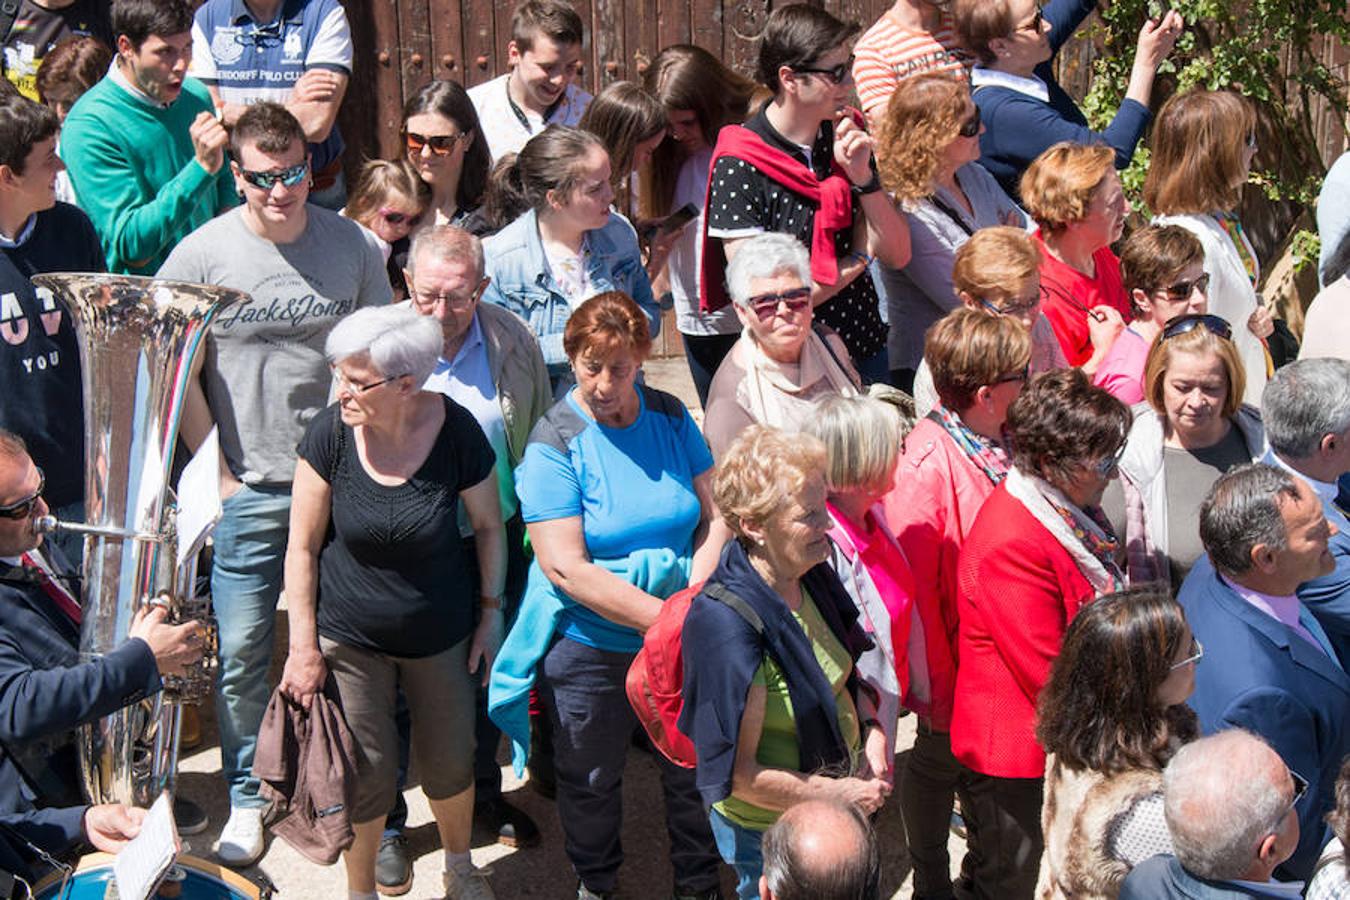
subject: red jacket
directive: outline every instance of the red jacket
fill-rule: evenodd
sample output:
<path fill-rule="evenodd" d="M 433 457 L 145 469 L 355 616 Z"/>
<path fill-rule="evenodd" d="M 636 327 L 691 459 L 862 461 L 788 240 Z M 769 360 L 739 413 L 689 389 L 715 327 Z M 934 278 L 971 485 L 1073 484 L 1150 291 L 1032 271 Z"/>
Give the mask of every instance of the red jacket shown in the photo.
<path fill-rule="evenodd" d="M 952 706 L 956 684 L 958 621 L 956 578 L 958 554 L 982 506 L 995 486 L 965 455 L 938 422 L 922 418 L 905 440 L 905 451 L 897 466 L 895 485 L 882 500 L 888 524 L 909 561 L 916 587 L 915 597 L 923 627 L 932 696 L 929 718 L 932 729 L 947 733 L 951 728 Z"/>
<path fill-rule="evenodd" d="M 959 660 L 951 735 L 953 752 L 957 759 L 976 772 L 1004 778 L 1038 778 L 1044 775 L 1045 754 L 1034 738 L 1036 703 L 1069 622 L 1081 607 L 1095 598 L 1094 590 L 1056 538 L 1001 484 L 981 509 L 961 551 L 958 566 Z"/>

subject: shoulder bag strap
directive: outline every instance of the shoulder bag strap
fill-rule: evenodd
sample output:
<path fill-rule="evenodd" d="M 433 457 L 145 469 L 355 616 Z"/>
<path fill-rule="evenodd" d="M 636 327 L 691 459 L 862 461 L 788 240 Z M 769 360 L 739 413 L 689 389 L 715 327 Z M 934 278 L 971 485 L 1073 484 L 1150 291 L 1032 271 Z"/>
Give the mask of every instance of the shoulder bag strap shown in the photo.
<path fill-rule="evenodd" d="M 762 635 L 764 630 L 764 624 L 758 613 L 743 599 L 729 589 L 719 583 L 714 582 L 704 585 L 704 593 L 729 607 L 739 614 L 754 630 L 757 635 Z"/>

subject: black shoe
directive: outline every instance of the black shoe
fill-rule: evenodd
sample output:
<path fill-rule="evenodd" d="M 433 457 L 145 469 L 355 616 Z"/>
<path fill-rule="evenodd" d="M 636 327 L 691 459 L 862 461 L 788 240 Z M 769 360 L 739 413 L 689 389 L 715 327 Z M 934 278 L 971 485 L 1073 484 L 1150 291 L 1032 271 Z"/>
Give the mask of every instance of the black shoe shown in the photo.
<path fill-rule="evenodd" d="M 506 846 L 516 848 L 530 847 L 538 845 L 540 841 L 540 832 L 538 826 L 526 812 L 499 797 L 475 804 L 474 813 L 474 825 L 486 832 L 494 835 L 497 842 Z"/>
<path fill-rule="evenodd" d="M 173 803 L 173 814 L 177 831 L 180 835 L 187 836 L 194 835 L 204 832 L 209 824 L 208 816 L 202 808 L 188 799 L 181 797 L 175 797 Z"/>
<path fill-rule="evenodd" d="M 676 886 L 672 900 L 723 900 L 723 895 L 720 886 L 713 887 L 701 890 L 685 890 Z"/>
<path fill-rule="evenodd" d="M 407 839 L 401 834 L 385 835 L 381 841 L 376 861 L 376 889 L 378 893 L 388 896 L 398 896 L 406 893 L 410 890 L 413 880 L 413 868 L 407 854 Z"/>

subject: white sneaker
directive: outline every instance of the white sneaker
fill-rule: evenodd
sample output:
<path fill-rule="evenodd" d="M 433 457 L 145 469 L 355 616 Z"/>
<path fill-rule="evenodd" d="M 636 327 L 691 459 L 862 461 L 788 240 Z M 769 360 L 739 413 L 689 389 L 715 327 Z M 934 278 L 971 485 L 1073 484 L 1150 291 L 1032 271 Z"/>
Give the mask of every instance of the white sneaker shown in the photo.
<path fill-rule="evenodd" d="M 443 882 L 445 889 L 445 900 L 495 900 L 495 895 L 485 876 L 490 873 L 490 869 L 475 868 L 465 875 L 452 870 L 443 872 Z"/>
<path fill-rule="evenodd" d="M 264 810 L 260 808 L 231 807 L 230 816 L 213 848 L 214 853 L 219 860 L 229 866 L 244 867 L 251 865 L 259 859 L 263 851 L 263 831 L 262 818 Z"/>

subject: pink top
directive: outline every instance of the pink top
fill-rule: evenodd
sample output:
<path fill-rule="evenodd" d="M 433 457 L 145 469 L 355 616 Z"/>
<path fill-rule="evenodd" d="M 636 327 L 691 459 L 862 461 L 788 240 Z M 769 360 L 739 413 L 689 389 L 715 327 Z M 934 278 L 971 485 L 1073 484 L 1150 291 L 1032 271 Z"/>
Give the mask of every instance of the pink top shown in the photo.
<path fill-rule="evenodd" d="M 1100 364 L 1092 382 L 1128 405 L 1134 405 L 1144 400 L 1143 379 L 1146 361 L 1151 345 L 1131 328 L 1125 328 L 1119 335 Z"/>
<path fill-rule="evenodd" d="M 1277 596 L 1261 593 L 1236 583 L 1221 575 L 1221 580 L 1244 600 L 1252 606 L 1280 622 L 1325 654 L 1329 653 L 1325 645 L 1314 636 L 1303 623 L 1301 619 L 1301 602 L 1296 595 Z"/>

